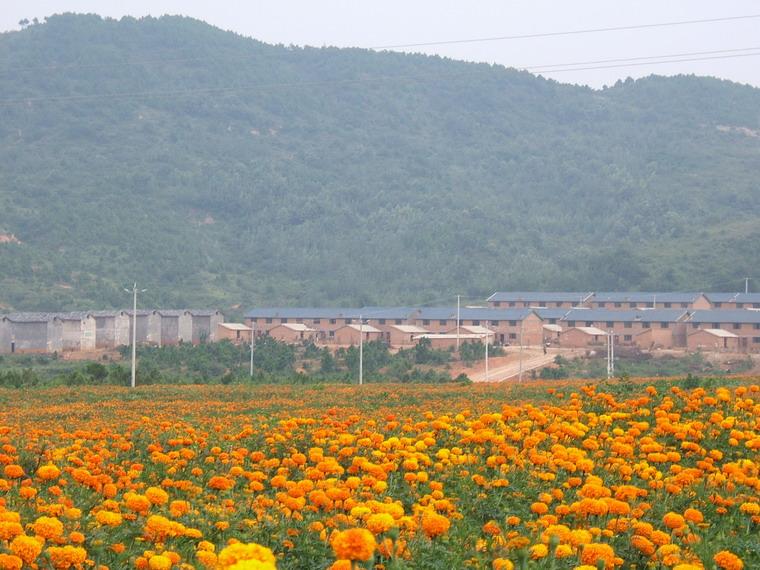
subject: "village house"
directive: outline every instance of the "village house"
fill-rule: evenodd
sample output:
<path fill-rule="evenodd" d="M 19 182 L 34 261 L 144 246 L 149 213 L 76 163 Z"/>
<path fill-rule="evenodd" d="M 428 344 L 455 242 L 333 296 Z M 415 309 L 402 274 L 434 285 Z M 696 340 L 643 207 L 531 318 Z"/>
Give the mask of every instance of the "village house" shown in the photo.
<path fill-rule="evenodd" d="M 456 350 L 457 346 L 469 343 L 485 343 L 487 336 L 484 334 L 464 333 L 459 334 L 445 333 L 431 333 L 414 336 L 415 343 L 419 343 L 421 339 L 426 339 L 430 341 L 430 348 L 440 350 Z"/>
<path fill-rule="evenodd" d="M 537 346 L 543 344 L 543 321 L 533 309 L 497 309 L 486 307 L 466 307 L 459 310 L 459 327 L 470 326 L 482 326 L 493 332 L 496 343 L 504 345 L 517 344 L 521 343 L 526 346 Z M 414 324 L 427 329 L 432 333 L 446 333 L 456 329 L 457 325 L 457 311 L 455 307 L 421 308 L 414 316 Z"/>
<path fill-rule="evenodd" d="M 267 334 L 273 338 L 280 341 L 292 344 L 318 340 L 319 331 L 300 323 L 282 323 L 270 329 Z"/>
<path fill-rule="evenodd" d="M 484 342 L 488 342 L 490 344 L 494 344 L 494 340 L 497 333 L 483 326 L 475 325 L 461 325 L 459 328 L 459 334 L 473 335 L 471 334 L 480 335 Z M 448 334 L 457 334 L 457 328 L 455 327 L 448 332 Z"/>
<path fill-rule="evenodd" d="M 14 313 L 2 317 L 2 331 L 0 335 L 1 342 L 0 347 L 0 353 L 50 353 L 61 350 L 61 345 L 53 313 Z"/>
<path fill-rule="evenodd" d="M 214 310 L 206 310 L 188 309 L 187 311 L 191 320 L 191 329 L 190 340 L 195 344 L 215 341 L 218 324 L 224 321 L 224 316 L 220 311 Z"/>
<path fill-rule="evenodd" d="M 706 308 L 719 309 L 760 309 L 760 293 L 704 293 L 711 306 Z"/>
<path fill-rule="evenodd" d="M 739 336 L 729 331 L 721 329 L 697 329 L 688 333 L 687 338 L 687 348 L 691 351 L 708 351 L 739 352 Z"/>
<path fill-rule="evenodd" d="M 633 345 L 646 349 L 682 347 L 686 347 L 686 326 L 684 322 L 688 316 L 688 311 L 679 309 L 606 310 L 602 309 L 574 309 L 565 314 L 560 323 L 565 329 L 577 327 L 595 327 L 607 332 L 613 331 L 616 344 Z M 564 341 L 565 333 L 561 333 Z"/>
<path fill-rule="evenodd" d="M 352 323 L 343 326 L 334 331 L 334 335 L 328 339 L 330 342 L 342 346 L 359 345 L 361 337 L 364 343 L 374 341 L 383 340 L 383 331 L 369 324 L 365 324 L 361 325 Z"/>
<path fill-rule="evenodd" d="M 192 341 L 192 318 L 189 312 L 185 310 L 174 310 L 162 309 L 155 311 L 154 316 L 159 324 L 159 333 L 158 337 L 154 339 L 160 346 L 172 346 L 184 342 L 188 343 Z"/>
<path fill-rule="evenodd" d="M 265 334 L 274 327 L 281 324 L 293 323 L 304 324 L 316 330 L 324 333 L 324 337 L 328 339 L 332 338 L 336 330 L 341 327 L 358 321 L 358 314 L 356 309 L 335 308 L 290 308 L 277 307 L 273 308 L 258 308 L 252 309 L 245 315 L 245 324 L 252 328 L 256 337 Z"/>
<path fill-rule="evenodd" d="M 155 345 L 157 346 L 161 344 L 161 337 L 162 317 L 153 310 L 136 310 L 136 321 L 132 310 L 125 311 L 129 319 L 129 341 L 128 345 L 132 345 L 133 331 L 138 345 L 142 344 Z"/>
<path fill-rule="evenodd" d="M 417 344 L 415 337 L 429 333 L 428 329 L 414 325 L 394 324 L 392 325 L 385 325 L 379 328 L 384 332 L 384 339 L 389 346 L 396 348 L 407 348 Z"/>
<path fill-rule="evenodd" d="M 126 312 L 117 310 L 111 311 L 94 311 L 90 313 L 95 320 L 95 344 L 96 348 L 105 349 L 112 349 L 122 346 L 130 345 L 129 328 L 130 319 Z"/>
<path fill-rule="evenodd" d="M 55 313 L 53 317 L 53 325 L 60 343 L 60 350 L 65 351 L 88 351 L 96 349 L 96 320 L 90 313 L 84 312 L 71 312 L 67 313 Z"/>
<path fill-rule="evenodd" d="M 585 306 L 593 294 L 592 292 L 494 292 L 487 300 L 490 306 L 496 308 L 572 308 Z"/>
<path fill-rule="evenodd" d="M 222 322 L 217 325 L 217 331 L 215 337 L 217 342 L 226 340 L 231 342 L 234 344 L 251 344 L 252 329 L 244 324 L 238 323 L 226 323 Z"/>
<path fill-rule="evenodd" d="M 710 308 L 710 302 L 704 294 L 688 292 L 595 292 L 589 303 L 592 308 L 615 310 L 648 308 L 697 310 Z"/>
<path fill-rule="evenodd" d="M 708 329 L 728 331 L 738 336 L 738 347 L 740 351 L 760 352 L 760 310 L 732 309 L 716 310 L 695 311 L 688 320 L 688 329 L 690 333 L 700 329 Z"/>
<path fill-rule="evenodd" d="M 608 341 L 608 333 L 596 327 L 590 326 L 591 327 L 581 326 L 570 328 L 562 332 L 561 339 L 561 346 L 568 348 L 582 348 L 601 347 L 605 346 Z"/>

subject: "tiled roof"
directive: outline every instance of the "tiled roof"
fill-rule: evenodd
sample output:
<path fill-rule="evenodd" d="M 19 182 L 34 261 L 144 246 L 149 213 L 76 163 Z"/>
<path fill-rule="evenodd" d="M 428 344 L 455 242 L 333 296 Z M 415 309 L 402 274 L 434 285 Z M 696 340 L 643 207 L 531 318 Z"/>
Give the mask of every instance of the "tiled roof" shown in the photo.
<path fill-rule="evenodd" d="M 605 322 L 609 321 L 616 322 L 634 322 L 638 321 L 647 322 L 676 322 L 682 319 L 689 314 L 684 310 L 680 309 L 649 309 L 616 311 L 618 310 L 592 309 L 574 309 L 567 312 L 564 321 L 574 321 Z"/>
<path fill-rule="evenodd" d="M 760 323 L 760 311 L 740 309 L 728 309 L 724 310 L 718 309 L 712 310 L 698 310 L 693 313 L 689 321 L 697 323 L 749 323 L 751 324 Z"/>
<path fill-rule="evenodd" d="M 701 293 L 691 292 L 599 292 L 593 294 L 593 301 L 598 302 L 627 302 L 648 303 L 655 302 L 691 303 L 701 295 Z"/>
<path fill-rule="evenodd" d="M 497 301 L 502 302 L 582 302 L 589 298 L 593 292 L 533 292 L 496 292 L 488 298 L 489 302 Z"/>

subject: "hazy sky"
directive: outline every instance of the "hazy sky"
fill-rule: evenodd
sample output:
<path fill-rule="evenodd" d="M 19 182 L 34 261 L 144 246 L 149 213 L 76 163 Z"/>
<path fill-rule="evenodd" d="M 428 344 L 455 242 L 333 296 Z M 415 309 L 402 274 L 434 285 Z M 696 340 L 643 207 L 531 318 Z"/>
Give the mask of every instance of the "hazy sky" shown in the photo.
<path fill-rule="evenodd" d="M 518 35 L 760 14 L 760 3 L 756 0 L 577 0 L 572 2 L 564 0 L 479 0 L 475 2 L 443 0 L 377 0 L 373 2 L 358 0 L 213 0 L 0 0 L 0 30 L 18 29 L 18 20 L 66 12 L 93 12 L 104 16 L 182 14 L 270 43 L 367 47 L 513 35 Z M 576 71 L 544 73 L 560 81 L 598 86 L 614 83 L 618 78 L 685 73 L 715 76 L 760 86 L 760 17 L 737 21 L 503 41 L 495 41 L 411 48 L 405 50 L 443 55 L 458 59 L 525 67 L 615 59 L 755 48 L 754 56 Z M 726 55 L 716 53 L 672 58 L 711 57 Z"/>

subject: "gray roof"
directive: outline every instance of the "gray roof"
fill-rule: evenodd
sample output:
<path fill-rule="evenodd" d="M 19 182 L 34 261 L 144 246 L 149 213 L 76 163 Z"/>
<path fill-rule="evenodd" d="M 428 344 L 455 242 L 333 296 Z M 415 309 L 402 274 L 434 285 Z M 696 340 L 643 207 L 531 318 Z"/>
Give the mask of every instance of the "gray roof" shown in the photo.
<path fill-rule="evenodd" d="M 705 297 L 712 303 L 719 302 L 732 302 L 736 297 L 739 293 L 714 292 L 705 293 Z"/>
<path fill-rule="evenodd" d="M 563 321 L 620 322 L 676 322 L 688 315 L 687 311 L 680 309 L 658 309 L 626 310 L 622 311 L 616 310 L 594 309 L 573 309 L 568 311 Z"/>
<path fill-rule="evenodd" d="M 499 308 L 466 308 L 460 308 L 460 320 L 522 320 L 535 311 L 528 308 L 499 309 Z M 457 311 L 456 307 L 431 307 L 420 309 L 417 317 L 418 319 L 441 320 L 455 320 L 457 315 Z"/>
<path fill-rule="evenodd" d="M 391 307 L 365 306 L 354 310 L 357 317 L 360 313 L 363 319 L 408 319 L 419 310 L 411 307 Z"/>
<path fill-rule="evenodd" d="M 750 324 L 760 323 L 760 311 L 740 309 L 729 309 L 725 310 L 702 310 L 694 311 L 689 321 L 697 323 L 752 323 Z"/>
<path fill-rule="evenodd" d="M 562 308 L 537 308 L 533 310 L 544 320 L 553 319 L 561 319 L 572 309 Z"/>
<path fill-rule="evenodd" d="M 55 317 L 55 313 L 41 312 L 25 312 L 23 313 L 12 313 L 4 316 L 3 318 L 11 322 L 22 323 L 47 322 L 51 321 Z"/>
<path fill-rule="evenodd" d="M 96 310 L 89 313 L 94 317 L 114 317 L 127 313 L 123 310 Z"/>
<path fill-rule="evenodd" d="M 690 303 L 699 297 L 702 293 L 690 292 L 598 292 L 594 293 L 593 300 L 599 302 L 625 302 L 650 303 L 656 300 L 658 302 Z"/>
<path fill-rule="evenodd" d="M 579 302 L 587 300 L 592 294 L 592 292 L 537 292 L 494 292 L 488 299 L 489 302 L 497 301 L 502 302 Z"/>
<path fill-rule="evenodd" d="M 184 315 L 189 312 L 187 310 L 165 309 L 160 309 L 155 312 L 163 317 L 171 317 L 176 318 Z"/>
<path fill-rule="evenodd" d="M 93 315 L 89 312 L 83 311 L 73 311 L 67 312 L 53 313 L 53 317 L 59 320 L 73 321 L 82 320 L 90 317 Z"/>
<path fill-rule="evenodd" d="M 249 318 L 349 318 L 358 317 L 357 309 L 351 308 L 332 308 L 276 307 L 263 307 L 249 310 L 245 316 Z"/>
<path fill-rule="evenodd" d="M 736 295 L 736 303 L 760 303 L 760 293 L 740 293 Z"/>
<path fill-rule="evenodd" d="M 208 317 L 216 315 L 221 314 L 221 312 L 217 310 L 205 309 L 189 309 L 187 310 L 192 316 L 203 317 Z"/>

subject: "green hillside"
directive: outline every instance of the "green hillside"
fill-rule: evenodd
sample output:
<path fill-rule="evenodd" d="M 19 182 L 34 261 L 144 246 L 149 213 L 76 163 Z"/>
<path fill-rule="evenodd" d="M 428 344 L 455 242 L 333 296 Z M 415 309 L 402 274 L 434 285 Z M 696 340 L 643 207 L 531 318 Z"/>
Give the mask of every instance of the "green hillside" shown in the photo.
<path fill-rule="evenodd" d="M 0 243 L 0 309 L 54 309 L 123 306 L 129 301 L 121 286 L 135 279 L 149 289 L 144 302 L 155 306 L 211 305 L 227 309 L 238 304 L 346 304 L 419 302 L 462 294 L 483 295 L 495 289 L 722 289 L 760 266 L 760 90 L 725 81 L 691 76 L 630 80 L 603 90 L 564 85 L 510 69 L 423 56 L 350 49 L 271 46 L 185 18 L 103 20 L 95 16 L 65 15 L 0 36 L 0 236 L 13 234 L 19 242 Z"/>

